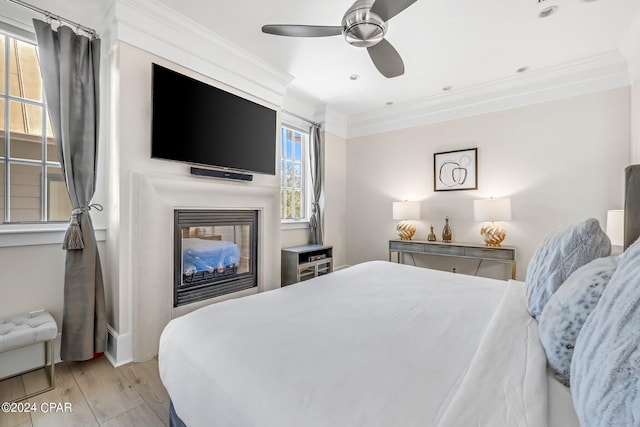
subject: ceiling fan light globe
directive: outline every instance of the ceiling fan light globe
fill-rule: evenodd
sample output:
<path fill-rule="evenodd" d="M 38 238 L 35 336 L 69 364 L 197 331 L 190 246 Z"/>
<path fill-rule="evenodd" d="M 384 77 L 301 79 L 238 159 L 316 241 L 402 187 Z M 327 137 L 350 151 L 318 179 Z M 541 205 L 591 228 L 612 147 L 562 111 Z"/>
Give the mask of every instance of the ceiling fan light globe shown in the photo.
<path fill-rule="evenodd" d="M 376 24 L 362 23 L 353 26 L 345 31 L 344 34 L 345 40 L 350 44 L 357 47 L 367 47 L 372 46 L 380 42 L 384 37 L 385 33 L 384 29 Z"/>
<path fill-rule="evenodd" d="M 386 24 L 379 16 L 372 12 L 367 8 L 360 8 L 349 11 L 344 17 L 342 22 L 344 39 L 350 44 L 357 47 L 370 47 L 380 42 L 384 37 L 386 33 Z"/>

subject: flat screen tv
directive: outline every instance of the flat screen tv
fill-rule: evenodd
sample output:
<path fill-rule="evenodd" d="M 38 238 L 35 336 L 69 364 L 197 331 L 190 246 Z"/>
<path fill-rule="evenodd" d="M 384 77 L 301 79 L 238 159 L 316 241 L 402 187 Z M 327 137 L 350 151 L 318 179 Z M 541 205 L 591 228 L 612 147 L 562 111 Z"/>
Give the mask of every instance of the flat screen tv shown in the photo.
<path fill-rule="evenodd" d="M 218 168 L 275 175 L 276 157 L 276 114 L 274 110 L 154 63 L 152 73 L 152 121 L 151 158 L 165 159 Z"/>

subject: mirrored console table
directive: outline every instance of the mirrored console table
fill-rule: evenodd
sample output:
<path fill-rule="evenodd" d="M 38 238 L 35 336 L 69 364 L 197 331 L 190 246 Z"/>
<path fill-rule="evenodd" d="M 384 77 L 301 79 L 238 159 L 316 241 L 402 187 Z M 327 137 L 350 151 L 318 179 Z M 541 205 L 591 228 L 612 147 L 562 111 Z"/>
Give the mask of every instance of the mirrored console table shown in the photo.
<path fill-rule="evenodd" d="M 511 264 L 511 278 L 516 279 L 516 248 L 508 246 L 492 247 L 480 244 L 454 242 L 449 243 L 415 240 L 389 240 L 389 261 L 392 261 L 392 253 L 396 253 L 397 258 L 396 262 L 401 263 L 401 253 L 425 254 L 431 255 L 478 259 L 507 263 Z"/>

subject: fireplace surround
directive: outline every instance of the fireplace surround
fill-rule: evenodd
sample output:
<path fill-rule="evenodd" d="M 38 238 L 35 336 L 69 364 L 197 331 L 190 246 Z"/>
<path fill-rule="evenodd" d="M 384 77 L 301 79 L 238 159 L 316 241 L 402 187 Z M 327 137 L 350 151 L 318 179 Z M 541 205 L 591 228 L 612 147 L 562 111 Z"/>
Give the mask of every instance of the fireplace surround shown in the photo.
<path fill-rule="evenodd" d="M 164 174 L 134 173 L 132 177 L 132 190 L 130 218 L 130 243 L 122 242 L 121 250 L 128 255 L 120 258 L 122 275 L 113 278 L 121 283 L 120 288 L 114 287 L 113 299 L 122 301 L 118 308 L 117 318 L 122 319 L 114 329 L 120 333 L 115 335 L 111 339 L 120 360 L 143 362 L 157 355 L 160 335 L 169 321 L 207 305 L 229 299 L 250 295 L 280 287 L 280 191 L 279 182 L 271 177 L 258 176 L 253 183 L 238 182 Z M 258 212 L 257 287 L 177 307 L 173 305 L 174 257 L 174 213 L 175 209 L 194 210 L 249 210 Z M 127 313 L 132 317 L 129 324 Z"/>

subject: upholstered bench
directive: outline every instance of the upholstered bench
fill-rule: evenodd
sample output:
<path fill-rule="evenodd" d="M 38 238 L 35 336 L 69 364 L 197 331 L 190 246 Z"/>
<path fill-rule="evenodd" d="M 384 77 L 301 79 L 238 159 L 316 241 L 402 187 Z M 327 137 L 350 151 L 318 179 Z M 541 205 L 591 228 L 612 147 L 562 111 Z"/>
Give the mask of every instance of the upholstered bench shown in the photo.
<path fill-rule="evenodd" d="M 55 354 L 54 349 L 57 332 L 57 325 L 51 314 L 43 310 L 29 313 L 17 315 L 5 318 L 0 318 L 0 353 L 18 349 L 40 343 L 43 343 L 45 348 L 45 356 L 44 363 L 50 362 L 49 374 L 50 386 L 42 390 L 32 393 L 16 400 L 23 400 L 51 390 L 55 388 L 55 374 L 54 370 L 55 362 Z M 16 376 L 29 371 L 22 371 L 13 376 Z"/>

